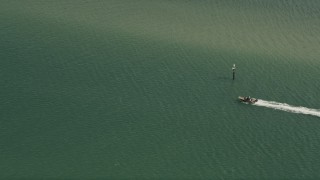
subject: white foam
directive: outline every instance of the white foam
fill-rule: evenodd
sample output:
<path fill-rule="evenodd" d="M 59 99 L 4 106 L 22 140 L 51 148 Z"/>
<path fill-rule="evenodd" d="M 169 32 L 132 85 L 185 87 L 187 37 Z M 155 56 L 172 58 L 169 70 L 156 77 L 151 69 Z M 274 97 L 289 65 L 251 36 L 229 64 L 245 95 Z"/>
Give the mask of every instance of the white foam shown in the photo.
<path fill-rule="evenodd" d="M 306 114 L 320 117 L 320 109 L 312 109 L 304 107 L 292 106 L 285 103 L 281 103 L 273 101 L 267 101 L 259 99 L 254 105 L 266 107 L 270 108 L 284 111 L 293 113 Z"/>

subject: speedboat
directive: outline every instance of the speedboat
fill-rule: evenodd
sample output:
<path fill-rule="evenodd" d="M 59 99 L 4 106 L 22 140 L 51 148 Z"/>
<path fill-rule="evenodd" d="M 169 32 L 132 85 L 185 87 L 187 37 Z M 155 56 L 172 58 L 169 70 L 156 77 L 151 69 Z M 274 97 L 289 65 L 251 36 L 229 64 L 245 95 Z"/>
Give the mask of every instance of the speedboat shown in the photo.
<path fill-rule="evenodd" d="M 248 103 L 253 104 L 259 100 L 255 98 L 250 98 L 250 96 L 247 97 L 243 96 L 245 97 L 239 96 L 238 98 L 241 102 L 245 102 Z"/>

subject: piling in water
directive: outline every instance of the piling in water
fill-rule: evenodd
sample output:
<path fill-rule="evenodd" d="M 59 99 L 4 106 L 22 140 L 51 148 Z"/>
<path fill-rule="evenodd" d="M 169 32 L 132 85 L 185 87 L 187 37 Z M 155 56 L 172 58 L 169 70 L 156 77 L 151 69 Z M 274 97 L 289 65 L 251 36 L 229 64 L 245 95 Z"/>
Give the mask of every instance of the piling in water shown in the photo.
<path fill-rule="evenodd" d="M 233 81 L 235 78 L 235 72 L 236 68 L 234 63 L 232 68 L 233 74 Z"/>

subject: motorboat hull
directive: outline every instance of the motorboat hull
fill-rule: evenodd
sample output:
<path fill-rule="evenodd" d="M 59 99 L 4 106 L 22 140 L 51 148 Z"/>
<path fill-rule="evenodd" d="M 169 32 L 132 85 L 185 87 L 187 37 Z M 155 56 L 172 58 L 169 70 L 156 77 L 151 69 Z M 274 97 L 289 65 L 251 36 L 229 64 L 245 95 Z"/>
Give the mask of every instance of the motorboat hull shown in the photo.
<path fill-rule="evenodd" d="M 259 99 L 246 97 L 240 96 L 237 98 L 242 102 L 253 104 L 257 102 L 258 100 Z"/>

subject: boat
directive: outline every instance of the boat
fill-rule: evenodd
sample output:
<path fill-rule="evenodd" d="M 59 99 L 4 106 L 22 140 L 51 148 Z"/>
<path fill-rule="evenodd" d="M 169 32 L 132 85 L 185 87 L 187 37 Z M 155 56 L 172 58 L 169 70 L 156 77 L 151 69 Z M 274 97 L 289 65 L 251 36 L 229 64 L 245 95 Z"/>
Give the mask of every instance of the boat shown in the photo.
<path fill-rule="evenodd" d="M 244 96 L 239 96 L 238 98 L 241 102 L 245 102 L 248 103 L 253 104 L 259 100 L 255 98 L 253 98 L 249 97 L 251 96 L 245 97 L 247 96 L 242 97 Z"/>

